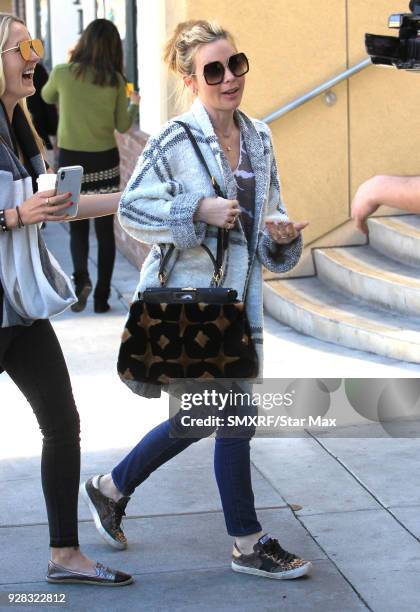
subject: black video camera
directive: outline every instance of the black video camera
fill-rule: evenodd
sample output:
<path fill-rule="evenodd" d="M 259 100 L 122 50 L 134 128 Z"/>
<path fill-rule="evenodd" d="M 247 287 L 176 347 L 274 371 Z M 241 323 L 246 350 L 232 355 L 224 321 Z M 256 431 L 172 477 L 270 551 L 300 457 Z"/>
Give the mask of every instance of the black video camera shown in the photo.
<path fill-rule="evenodd" d="M 409 6 L 411 13 L 394 14 L 389 17 L 388 28 L 399 28 L 399 37 L 365 34 L 365 43 L 367 52 L 371 57 L 372 63 L 395 67 L 401 69 L 415 71 L 420 71 L 420 0 L 411 0 Z"/>

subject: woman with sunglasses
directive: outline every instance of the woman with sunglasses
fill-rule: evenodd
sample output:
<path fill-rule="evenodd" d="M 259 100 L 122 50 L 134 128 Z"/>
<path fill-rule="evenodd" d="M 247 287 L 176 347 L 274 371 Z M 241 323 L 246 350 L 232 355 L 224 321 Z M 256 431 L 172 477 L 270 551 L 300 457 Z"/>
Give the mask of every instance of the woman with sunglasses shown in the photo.
<path fill-rule="evenodd" d="M 53 191 L 33 193 L 37 176 L 46 172 L 42 154 L 43 146 L 33 127 L 26 105 L 26 97 L 34 94 L 33 75 L 35 66 L 44 53 L 41 41 L 31 39 L 24 22 L 12 15 L 0 14 L 0 371 L 6 371 L 28 400 L 34 412 L 43 435 L 41 470 L 43 491 L 46 503 L 50 535 L 51 559 L 48 565 L 47 580 L 54 583 L 72 582 L 116 586 L 132 583 L 130 575 L 107 568 L 87 558 L 78 547 L 77 507 L 80 472 L 80 432 L 79 419 L 64 358 L 48 317 L 62 311 L 76 301 L 71 283 L 48 253 L 39 230 L 39 224 L 45 221 L 61 221 L 67 219 L 66 210 L 70 193 L 55 196 Z M 118 195 L 108 195 L 105 203 L 94 196 L 82 196 L 79 206 L 81 216 L 112 213 L 117 209 Z"/>
<path fill-rule="evenodd" d="M 126 90 L 127 81 L 123 73 L 123 50 L 120 35 L 115 25 L 107 19 L 96 19 L 89 24 L 83 32 L 75 48 L 71 51 L 69 63 L 56 65 L 41 93 L 46 103 L 59 105 L 58 145 L 59 149 L 58 162 L 59 166 L 81 165 L 84 169 L 82 194 L 100 194 L 117 193 L 120 189 L 119 154 L 114 131 L 125 132 L 129 129 L 138 113 L 139 95 L 133 91 L 128 102 Z M 115 258 L 115 245 L 113 215 L 95 219 L 95 228 L 98 244 L 98 277 L 94 292 L 94 312 L 105 313 L 110 309 L 108 301 Z M 76 313 L 84 310 L 92 287 L 88 269 L 89 237 L 89 220 L 85 219 L 70 223 L 70 246 L 73 265 L 73 278 L 78 302 L 71 307 Z"/>
<path fill-rule="evenodd" d="M 306 224 L 289 222 L 282 204 L 274 154 L 269 131 L 264 123 L 250 119 L 239 110 L 249 65 L 245 54 L 237 50 L 232 36 L 217 24 L 199 20 L 180 24 L 166 45 L 165 58 L 169 66 L 182 80 L 195 99 L 190 110 L 179 118 L 190 128 L 211 171 L 227 193 L 227 199 L 214 197 L 212 182 L 199 160 L 183 127 L 174 121 L 169 121 L 149 142 L 121 199 L 119 218 L 126 231 L 136 239 L 154 246 L 141 271 L 139 291 L 156 285 L 159 266 L 158 243 L 174 244 L 177 250 L 177 258 L 171 272 L 171 287 L 206 287 L 211 276 L 211 263 L 201 244 L 215 252 L 217 228 L 230 229 L 229 252 L 222 285 L 235 288 L 241 297 L 248 279 L 246 306 L 252 337 L 262 365 L 262 265 L 275 272 L 286 272 L 298 262 L 302 247 L 300 232 Z M 308 573 L 312 564 L 284 550 L 277 540 L 264 533 L 256 515 L 250 468 L 250 427 L 236 438 L 222 426 L 216 432 L 214 465 L 228 534 L 234 538 L 232 570 L 278 579 L 298 578 Z M 171 437 L 171 431 L 178 431 L 179 414 L 150 431 L 110 473 L 93 477 L 81 485 L 81 492 L 88 504 L 100 533 L 109 544 L 120 550 L 128 545 L 120 524 L 133 491 L 158 468 L 198 439 L 190 436 Z M 159 397 L 161 390 L 159 386 L 132 382 L 129 387 L 144 397 Z M 277 215 L 277 221 L 263 223 L 266 215 Z"/>

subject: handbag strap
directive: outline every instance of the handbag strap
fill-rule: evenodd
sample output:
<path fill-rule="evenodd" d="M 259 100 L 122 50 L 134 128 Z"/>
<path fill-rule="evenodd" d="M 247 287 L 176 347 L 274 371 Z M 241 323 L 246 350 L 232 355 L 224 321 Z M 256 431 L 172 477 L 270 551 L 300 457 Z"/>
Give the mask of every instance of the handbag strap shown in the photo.
<path fill-rule="evenodd" d="M 209 256 L 213 264 L 214 270 L 212 281 L 217 287 L 223 276 L 223 265 L 225 253 L 228 247 L 229 230 L 222 228 L 218 228 L 217 243 L 217 250 L 216 257 L 206 245 L 200 245 L 206 252 Z M 183 127 L 200 161 L 210 178 L 215 192 L 218 197 L 225 198 L 225 197 L 215 177 L 211 173 L 209 168 L 195 138 L 193 135 L 189 125 L 179 120 L 173 122 L 177 123 Z M 164 255 L 162 245 L 160 245 L 161 253 L 161 260 L 158 274 L 161 286 L 164 286 L 168 278 L 165 270 L 168 262 L 175 248 L 172 243 Z"/>

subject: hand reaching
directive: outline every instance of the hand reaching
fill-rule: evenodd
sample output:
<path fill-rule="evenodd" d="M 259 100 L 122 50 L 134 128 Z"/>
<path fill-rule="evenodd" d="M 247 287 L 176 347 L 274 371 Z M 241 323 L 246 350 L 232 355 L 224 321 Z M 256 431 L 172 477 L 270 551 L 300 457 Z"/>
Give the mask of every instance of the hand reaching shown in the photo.
<path fill-rule="evenodd" d="M 367 181 L 358 188 L 351 205 L 351 217 L 355 222 L 357 229 L 366 235 L 369 233 L 367 222 L 368 217 L 372 214 L 379 208 L 380 204 L 379 202 L 375 202 L 372 198 L 372 186 L 371 188 L 372 181 Z"/>
<path fill-rule="evenodd" d="M 301 232 L 310 222 L 298 222 L 277 220 L 268 218 L 266 221 L 266 225 L 272 239 L 279 244 L 288 244 L 295 240 L 299 236 Z"/>

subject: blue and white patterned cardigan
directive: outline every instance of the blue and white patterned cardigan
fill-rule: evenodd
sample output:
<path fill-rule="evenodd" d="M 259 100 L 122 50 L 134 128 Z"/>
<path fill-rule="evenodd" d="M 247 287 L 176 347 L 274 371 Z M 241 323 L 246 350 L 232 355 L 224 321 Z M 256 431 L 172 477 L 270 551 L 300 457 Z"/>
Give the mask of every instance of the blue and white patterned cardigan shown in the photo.
<path fill-rule="evenodd" d="M 150 138 L 123 193 L 119 208 L 119 221 L 127 233 L 137 240 L 153 246 L 142 267 L 137 292 L 158 285 L 159 252 L 158 243 L 174 244 L 177 250 L 170 267 L 169 287 L 209 286 L 212 275 L 212 266 L 209 256 L 199 245 L 205 244 L 215 253 L 216 248 L 217 228 L 202 222 L 194 222 L 193 217 L 202 198 L 215 196 L 211 180 L 202 166 L 183 128 L 172 120 L 164 125 L 158 133 Z M 302 250 L 301 236 L 289 245 L 278 245 L 270 237 L 263 222 L 266 215 L 276 213 L 288 219 L 281 197 L 279 181 L 270 130 L 265 123 L 250 118 L 240 111 L 235 112 L 255 176 L 255 218 L 252 238 L 249 246 L 239 221 L 230 233 L 230 244 L 224 267 L 225 272 L 222 284 L 237 290 L 239 298 L 243 299 L 246 287 L 246 307 L 252 335 L 260 359 L 260 376 L 262 372 L 263 314 L 262 289 L 262 265 L 274 272 L 285 272 L 293 268 L 299 260 Z M 177 118 L 189 124 L 210 169 L 228 199 L 236 199 L 238 189 L 229 164 L 220 147 L 208 115 L 198 97 L 188 112 Z M 160 388 L 155 385 L 127 382 L 133 391 L 146 397 L 160 397 Z"/>

